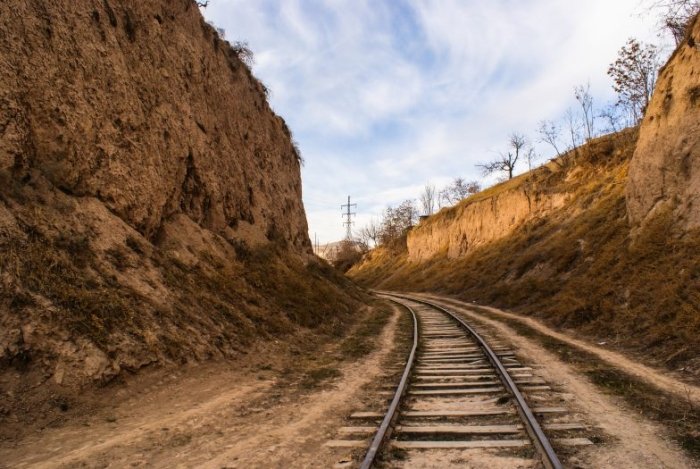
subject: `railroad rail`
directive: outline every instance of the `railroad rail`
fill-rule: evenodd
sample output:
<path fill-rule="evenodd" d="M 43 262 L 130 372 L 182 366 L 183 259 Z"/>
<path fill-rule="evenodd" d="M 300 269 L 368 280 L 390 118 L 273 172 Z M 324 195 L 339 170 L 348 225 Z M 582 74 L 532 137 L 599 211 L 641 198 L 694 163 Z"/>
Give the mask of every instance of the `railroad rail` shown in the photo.
<path fill-rule="evenodd" d="M 409 377 L 412 370 L 418 345 L 418 324 L 416 314 L 412 309 L 407 307 L 412 316 L 413 326 L 413 344 L 403 373 L 399 384 L 386 414 L 377 432 L 373 438 L 369 448 L 361 465 L 361 469 L 368 469 L 372 466 L 380 448 L 386 437 L 392 423 L 396 418 L 399 405 L 405 393 L 407 386 Z"/>
<path fill-rule="evenodd" d="M 387 292 L 376 292 L 406 309 L 411 315 L 413 326 L 413 341 L 406 361 L 397 366 L 396 377 L 402 368 L 400 382 L 377 394 L 390 403 L 384 412 L 368 411 L 353 413 L 349 419 L 381 423 L 371 425 L 343 427 L 339 430 L 343 435 L 372 436 L 368 447 L 366 439 L 332 440 L 326 444 L 331 447 L 366 448 L 360 468 L 369 469 L 381 453 L 387 459 L 388 453 L 382 451 L 384 445 L 409 451 L 483 449 L 487 451 L 493 448 L 533 448 L 537 451 L 531 457 L 538 458 L 547 469 L 557 469 L 563 466 L 536 416 L 554 419 L 545 421 L 544 429 L 550 432 L 570 434 L 587 428 L 583 423 L 561 422 L 568 409 L 545 404 L 553 390 L 540 378 L 534 375 L 531 367 L 523 366 L 512 350 L 497 339 L 485 337 L 459 315 L 442 305 L 425 298 Z M 588 438 L 555 438 L 558 447 L 594 444 Z M 538 403 L 533 409 L 529 406 L 523 392 Z"/>
<path fill-rule="evenodd" d="M 518 413 L 530 438 L 539 452 L 544 466 L 548 469 L 559 469 L 563 467 L 549 440 L 543 431 L 540 425 L 512 377 L 505 366 L 494 351 L 478 333 L 462 318 L 451 311 L 437 304 L 423 299 L 411 298 L 402 295 L 383 293 L 386 295 L 423 304 L 442 312 L 455 321 L 473 338 L 488 360 L 508 393 L 513 396 Z M 404 377 L 408 375 L 413 365 L 414 349 L 406 366 Z M 370 456 L 369 451 L 361 467 L 367 469 L 371 466 L 372 462 L 368 460 Z M 398 405 L 392 403 L 391 416 L 387 412 L 387 416 L 393 421 Z M 405 391 L 400 387 L 397 391 L 395 399 L 399 401 Z M 415 319 L 415 313 L 411 308 L 404 304 L 410 311 Z M 372 461 L 376 453 L 376 449 L 372 454 Z M 417 322 L 414 322 L 415 326 L 417 329 Z"/>

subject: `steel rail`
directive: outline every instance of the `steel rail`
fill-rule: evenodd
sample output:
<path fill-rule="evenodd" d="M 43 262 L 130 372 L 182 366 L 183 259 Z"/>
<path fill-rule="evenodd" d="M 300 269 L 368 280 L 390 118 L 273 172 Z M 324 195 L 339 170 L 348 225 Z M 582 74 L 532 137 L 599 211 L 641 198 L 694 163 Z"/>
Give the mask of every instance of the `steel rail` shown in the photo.
<path fill-rule="evenodd" d="M 563 467 L 551 444 L 512 378 L 498 357 L 480 335 L 465 321 L 454 313 L 437 304 L 421 299 L 388 292 L 381 292 L 382 294 L 420 303 L 437 309 L 447 314 L 455 320 L 474 337 L 497 372 L 506 389 L 515 398 L 517 411 L 525 425 L 526 430 L 541 456 L 546 469 L 562 469 Z"/>
<path fill-rule="evenodd" d="M 390 300 L 404 307 L 411 313 L 413 321 L 413 344 L 400 382 L 385 416 L 373 439 L 362 463 L 359 469 L 367 469 L 371 468 L 397 412 L 400 402 L 407 387 L 408 380 L 412 369 L 418 344 L 418 323 L 416 315 L 412 308 L 391 298 Z"/>

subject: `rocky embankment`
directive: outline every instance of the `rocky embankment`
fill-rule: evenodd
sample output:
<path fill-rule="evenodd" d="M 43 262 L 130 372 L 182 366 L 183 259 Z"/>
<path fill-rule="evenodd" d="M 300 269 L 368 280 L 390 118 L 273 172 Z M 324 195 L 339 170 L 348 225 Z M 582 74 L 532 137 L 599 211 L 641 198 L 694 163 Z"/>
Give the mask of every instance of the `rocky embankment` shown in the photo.
<path fill-rule="evenodd" d="M 635 226 L 665 209 L 673 210 L 676 226 L 688 229 L 700 227 L 700 99 L 700 44 L 700 21 L 696 21 L 686 40 L 680 45 L 660 74 L 654 95 L 641 127 L 634 156 L 630 162 L 626 196 L 630 222 Z M 566 198 L 573 192 L 562 185 L 557 188 L 559 192 L 541 189 L 530 183 L 526 176 L 483 193 L 426 220 L 410 232 L 407 237 L 408 260 L 419 263 L 441 254 L 453 259 L 466 255 L 469 251 L 509 235 L 520 225 L 564 206 Z M 550 168 L 557 169 L 555 165 L 549 164 Z"/>
<path fill-rule="evenodd" d="M 264 241 L 274 233 L 301 251 L 310 248 L 304 211 L 300 199 L 299 159 L 284 121 L 268 108 L 265 88 L 238 57 L 237 51 L 219 38 L 213 28 L 206 24 L 192 0 L 144 2 L 108 0 L 87 2 L 57 1 L 2 1 L 0 32 L 3 68 L 0 72 L 0 168 L 7 177 L 24 184 L 39 178 L 68 195 L 92 198 L 147 238 L 154 238 L 175 214 L 184 214 L 199 226 L 230 239 Z"/>

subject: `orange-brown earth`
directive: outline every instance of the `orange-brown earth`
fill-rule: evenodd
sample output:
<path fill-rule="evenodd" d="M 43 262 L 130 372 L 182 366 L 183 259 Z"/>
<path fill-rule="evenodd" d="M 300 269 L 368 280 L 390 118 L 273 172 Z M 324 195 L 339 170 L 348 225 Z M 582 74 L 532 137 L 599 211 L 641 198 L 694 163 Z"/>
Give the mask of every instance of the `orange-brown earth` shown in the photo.
<path fill-rule="evenodd" d="M 351 324 L 365 296 L 312 254 L 301 196 L 300 157 L 284 120 L 270 110 L 264 85 L 255 78 L 244 61 L 248 50 L 221 40 L 191 0 L 136 1 L 132 0 L 47 1 L 0 1 L 0 310 L 0 432 L 11 434 L 34 419 L 48 421 L 61 416 L 63 402 L 143 370 L 225 358 L 234 364 L 256 340 L 276 340 L 298 330 L 312 330 L 323 340 Z"/>

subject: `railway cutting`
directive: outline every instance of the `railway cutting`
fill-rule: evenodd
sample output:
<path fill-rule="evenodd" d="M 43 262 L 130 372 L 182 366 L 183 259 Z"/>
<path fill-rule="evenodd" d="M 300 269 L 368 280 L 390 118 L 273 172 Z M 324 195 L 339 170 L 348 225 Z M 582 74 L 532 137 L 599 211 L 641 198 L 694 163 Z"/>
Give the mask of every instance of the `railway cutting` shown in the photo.
<path fill-rule="evenodd" d="M 327 442 L 329 447 L 366 449 L 359 467 L 424 467 L 428 460 L 443 467 L 455 466 L 472 458 L 482 461 L 492 459 L 495 467 L 531 467 L 562 468 L 558 452 L 570 452 L 574 447 L 594 445 L 591 430 L 586 423 L 573 418 L 558 390 L 538 376 L 537 365 L 523 363 L 518 351 L 497 337 L 477 329 L 451 310 L 421 298 L 381 291 L 380 296 L 397 303 L 413 318 L 413 341 L 398 382 L 377 387 L 375 408 L 358 410 L 348 417 L 349 424 L 338 429 L 338 438 Z M 388 375 L 396 372 L 394 368 L 386 370 Z"/>

